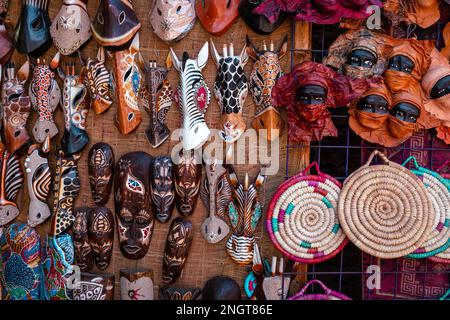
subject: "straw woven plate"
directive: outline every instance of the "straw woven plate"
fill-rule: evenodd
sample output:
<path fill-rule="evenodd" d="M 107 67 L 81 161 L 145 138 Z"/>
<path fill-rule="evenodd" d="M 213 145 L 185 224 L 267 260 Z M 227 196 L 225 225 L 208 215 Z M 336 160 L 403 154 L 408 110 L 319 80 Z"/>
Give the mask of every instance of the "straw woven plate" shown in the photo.
<path fill-rule="evenodd" d="M 269 205 L 266 224 L 268 232 L 275 247 L 290 259 L 299 262 L 311 264 L 327 260 L 335 256 L 345 245 L 348 241 L 339 224 L 336 209 L 341 188 L 341 184 L 333 178 L 320 172 L 318 165 L 315 161 L 302 172 L 286 181 L 278 188 Z M 318 174 L 314 175 L 307 173 L 312 166 L 316 167 Z"/>
<path fill-rule="evenodd" d="M 424 185 L 412 172 L 398 164 L 389 160 L 380 151 L 375 150 L 368 159 L 367 163 L 348 177 L 344 183 L 338 203 L 338 216 L 345 233 L 354 244 L 363 251 L 373 256 L 386 259 L 402 257 L 415 251 L 426 241 L 432 228 L 435 215 L 433 206 Z M 370 165 L 375 156 L 379 156 L 385 164 L 377 165 Z"/>

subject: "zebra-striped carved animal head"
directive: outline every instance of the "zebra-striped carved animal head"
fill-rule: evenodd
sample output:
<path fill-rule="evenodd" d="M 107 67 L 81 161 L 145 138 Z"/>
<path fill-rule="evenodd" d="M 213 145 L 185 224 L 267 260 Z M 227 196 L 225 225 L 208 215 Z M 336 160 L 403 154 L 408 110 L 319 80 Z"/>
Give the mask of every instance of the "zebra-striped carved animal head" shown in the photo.
<path fill-rule="evenodd" d="M 175 96 L 175 100 L 183 114 L 183 148 L 186 150 L 196 149 L 204 144 L 210 135 L 210 131 L 205 121 L 204 116 L 210 101 L 210 92 L 201 71 L 206 65 L 208 58 L 208 43 L 206 42 L 201 49 L 196 59 L 190 59 L 188 53 L 184 51 L 182 61 L 180 61 L 174 51 L 170 48 L 171 57 L 174 63 L 174 67 L 179 73 L 179 84 Z"/>

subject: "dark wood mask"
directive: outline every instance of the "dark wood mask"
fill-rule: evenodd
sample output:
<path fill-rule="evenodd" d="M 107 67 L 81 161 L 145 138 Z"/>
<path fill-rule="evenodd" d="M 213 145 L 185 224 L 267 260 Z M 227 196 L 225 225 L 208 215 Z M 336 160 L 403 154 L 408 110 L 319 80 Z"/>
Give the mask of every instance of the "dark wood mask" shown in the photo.
<path fill-rule="evenodd" d="M 94 261 L 98 269 L 105 270 L 109 265 L 112 257 L 114 233 L 114 217 L 111 211 L 105 207 L 96 207 L 92 212 L 88 220 L 88 231 L 89 239 L 92 250 Z"/>
<path fill-rule="evenodd" d="M 7 31 L 4 23 L 9 5 L 9 0 L 0 0 L 0 65 L 6 64 L 9 60 L 14 50 L 14 46 L 13 45 L 10 37 Z"/>
<path fill-rule="evenodd" d="M 74 213 L 75 219 L 72 227 L 73 241 L 74 245 L 76 262 L 79 267 L 81 271 L 88 271 L 92 269 L 94 262 L 92 248 L 89 239 L 88 229 L 88 225 L 93 209 L 87 207 L 74 208 Z"/>
<path fill-rule="evenodd" d="M 166 284 L 173 284 L 180 276 L 183 270 L 193 239 L 193 225 L 187 218 L 181 217 L 176 217 L 172 222 L 167 236 L 163 261 L 163 282 Z"/>
<path fill-rule="evenodd" d="M 90 187 L 94 202 L 98 205 L 103 205 L 108 201 L 112 186 L 115 159 L 112 147 L 108 143 L 100 142 L 92 146 L 88 155 L 88 167 Z"/>
<path fill-rule="evenodd" d="M 153 159 L 150 170 L 150 182 L 152 202 L 153 205 L 155 218 L 161 223 L 167 222 L 171 217 L 174 206 L 174 202 L 175 194 L 173 176 L 173 164 L 170 156 L 158 156 Z"/>
<path fill-rule="evenodd" d="M 202 25 L 206 31 L 214 35 L 219 36 L 223 34 L 230 28 L 234 21 L 239 15 L 238 8 L 239 4 L 239 0 L 203 0 L 196 2 L 196 13 Z"/>
<path fill-rule="evenodd" d="M 151 200 L 150 195 L 149 174 L 152 158 L 148 153 L 138 151 L 125 154 L 118 160 L 115 170 L 115 181 L 114 185 L 115 199 L 115 209 L 120 246 L 120 250 L 125 257 L 131 259 L 139 259 L 145 256 L 148 250 L 153 231 L 154 221 L 150 204 Z"/>
<path fill-rule="evenodd" d="M 205 285 L 202 292 L 202 300 L 241 300 L 241 290 L 237 282 L 230 277 L 222 276 L 217 276 L 208 280 Z"/>
<path fill-rule="evenodd" d="M 79 288 L 74 289 L 73 294 L 73 300 L 113 300 L 114 296 L 114 288 L 115 278 L 113 274 L 97 274 L 82 272 L 80 277 Z"/>
<path fill-rule="evenodd" d="M 127 269 L 125 270 L 120 270 L 120 280 L 121 300 L 154 300 L 154 292 L 153 271 L 150 269 L 137 269 L 135 270 Z"/>
<path fill-rule="evenodd" d="M 180 287 L 162 286 L 159 291 L 159 296 L 160 300 L 181 300 L 186 301 L 195 300 L 199 300 L 201 295 L 201 289 L 197 288 L 184 288 Z"/>
<path fill-rule="evenodd" d="M 184 216 L 188 216 L 192 214 L 195 209 L 197 203 L 200 186 L 200 182 L 202 174 L 202 164 L 197 161 L 194 150 L 185 151 L 181 150 L 178 162 L 178 164 L 174 164 L 175 196 L 175 201 L 178 212 Z"/>
<path fill-rule="evenodd" d="M 287 17 L 287 13 L 282 10 L 274 23 L 270 22 L 264 15 L 254 14 L 252 11 L 261 4 L 264 0 L 242 0 L 239 5 L 238 10 L 241 16 L 249 27 L 255 32 L 262 35 L 266 35 L 271 33 L 277 29 L 284 22 Z"/>

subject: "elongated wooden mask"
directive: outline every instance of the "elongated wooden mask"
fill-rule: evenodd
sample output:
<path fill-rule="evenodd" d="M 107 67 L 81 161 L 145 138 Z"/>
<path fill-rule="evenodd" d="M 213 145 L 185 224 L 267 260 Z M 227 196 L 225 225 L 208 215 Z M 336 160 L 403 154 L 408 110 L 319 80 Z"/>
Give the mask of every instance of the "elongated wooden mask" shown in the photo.
<path fill-rule="evenodd" d="M 172 215 L 174 204 L 175 193 L 173 177 L 173 164 L 170 156 L 158 156 L 153 159 L 150 170 L 150 179 L 151 195 L 155 218 L 161 223 L 164 223 L 168 221 Z"/>
<path fill-rule="evenodd" d="M 176 206 L 179 213 L 184 216 L 188 216 L 192 214 L 195 209 L 197 203 L 200 186 L 200 182 L 202 174 L 202 164 L 197 161 L 196 156 L 193 150 L 185 151 L 181 150 L 179 156 L 177 163 L 174 166 L 175 201 Z"/>
<path fill-rule="evenodd" d="M 113 150 L 109 144 L 103 142 L 99 142 L 92 146 L 88 155 L 88 163 L 89 181 L 92 195 L 94 202 L 98 205 L 104 204 L 108 201 L 112 186 L 115 160 Z"/>
<path fill-rule="evenodd" d="M 109 265 L 111 260 L 113 248 L 114 228 L 114 217 L 111 211 L 105 207 L 96 207 L 92 212 L 88 220 L 88 231 L 89 239 L 92 250 L 94 261 L 98 269 L 105 270 Z"/>
<path fill-rule="evenodd" d="M 88 271 L 92 269 L 93 265 L 93 254 L 91 245 L 89 239 L 88 228 L 89 220 L 92 214 L 92 209 L 88 207 L 80 207 L 74 209 L 74 214 L 75 218 L 72 227 L 73 240 L 76 260 L 76 262 L 81 271 Z"/>

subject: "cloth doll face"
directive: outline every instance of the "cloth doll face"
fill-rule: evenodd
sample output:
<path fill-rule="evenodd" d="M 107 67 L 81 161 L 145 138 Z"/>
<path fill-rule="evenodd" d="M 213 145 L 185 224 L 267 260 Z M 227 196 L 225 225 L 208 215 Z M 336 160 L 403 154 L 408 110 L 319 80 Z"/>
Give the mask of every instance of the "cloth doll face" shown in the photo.
<path fill-rule="evenodd" d="M 450 75 L 448 75 L 438 81 L 433 87 L 430 95 L 432 99 L 437 99 L 447 95 L 450 94 Z"/>
<path fill-rule="evenodd" d="M 419 116 L 420 116 L 420 112 L 418 108 L 412 104 L 410 103 L 405 102 L 401 102 L 395 106 L 394 107 L 390 112 L 393 116 L 402 121 L 408 122 L 411 123 L 416 123 Z"/>
<path fill-rule="evenodd" d="M 377 57 L 372 53 L 366 50 L 360 49 L 356 49 L 351 52 L 346 63 L 352 66 L 367 68 L 371 68 L 375 65 L 377 61 Z"/>
<path fill-rule="evenodd" d="M 360 100 L 357 105 L 357 109 L 362 111 L 364 112 L 368 112 L 378 114 L 385 114 L 389 113 L 388 107 L 389 108 L 388 102 L 385 98 L 380 95 L 368 95 Z"/>
<path fill-rule="evenodd" d="M 307 105 L 319 105 L 324 103 L 326 99 L 327 90 L 324 88 L 320 86 L 316 85 L 308 85 L 301 87 L 297 92 L 297 100 L 301 103 Z"/>
<path fill-rule="evenodd" d="M 404 73 L 411 74 L 415 66 L 414 62 L 409 58 L 403 55 L 398 55 L 391 58 L 390 59 L 388 65 L 388 70 L 391 70 L 400 71 Z"/>

